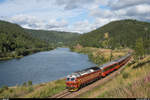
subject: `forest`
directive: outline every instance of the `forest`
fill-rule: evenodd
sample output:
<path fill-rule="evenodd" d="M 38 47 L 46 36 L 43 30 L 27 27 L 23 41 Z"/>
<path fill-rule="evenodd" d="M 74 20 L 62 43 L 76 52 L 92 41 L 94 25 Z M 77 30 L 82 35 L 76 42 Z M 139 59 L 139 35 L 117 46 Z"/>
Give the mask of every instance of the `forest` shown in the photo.
<path fill-rule="evenodd" d="M 15 58 L 27 55 L 31 53 L 32 53 L 44 50 L 50 49 L 50 50 L 54 48 L 52 47 L 51 47 L 45 42 L 38 39 L 32 38 L 31 36 L 27 35 L 27 34 L 23 28 L 16 24 L 11 23 L 4 21 L 0 21 L 0 56 L 1 60 L 3 60 L 11 58 Z"/>
<path fill-rule="evenodd" d="M 136 50 L 136 53 L 139 55 L 149 54 L 150 52 L 150 23 L 146 22 L 144 22 L 136 20 L 127 19 L 125 20 L 120 20 L 111 22 L 97 29 L 90 32 L 84 34 L 79 37 L 78 42 L 81 45 L 85 47 L 90 47 L 107 48 L 111 49 L 120 48 L 128 48 L 126 47 Z"/>
<path fill-rule="evenodd" d="M 45 30 L 39 30 L 25 29 L 26 32 L 34 38 L 36 38 L 44 41 L 52 45 L 57 46 L 65 46 L 63 45 L 68 46 L 70 46 L 75 45 L 77 41 L 76 41 L 80 35 L 81 34 L 76 33 L 66 32 L 53 31 Z"/>
<path fill-rule="evenodd" d="M 16 24 L 0 20 L 0 60 L 3 60 L 11 58 L 17 58 L 31 54 L 37 52 L 45 50 L 51 50 L 59 46 L 70 46 L 75 45 L 76 41 L 79 36 L 79 34 L 75 33 L 63 32 L 53 31 L 37 30 L 25 29 L 20 26 Z"/>

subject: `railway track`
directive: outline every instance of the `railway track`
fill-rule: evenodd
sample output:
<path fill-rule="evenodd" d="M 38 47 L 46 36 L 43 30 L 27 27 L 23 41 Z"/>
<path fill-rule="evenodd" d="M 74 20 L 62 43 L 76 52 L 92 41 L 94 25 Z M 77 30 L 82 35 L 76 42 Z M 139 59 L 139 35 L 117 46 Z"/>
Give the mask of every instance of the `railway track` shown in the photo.
<path fill-rule="evenodd" d="M 123 66 L 117 70 L 111 73 L 107 76 L 106 77 L 101 79 L 97 81 L 82 88 L 78 91 L 76 92 L 69 92 L 67 89 L 63 91 L 62 92 L 55 95 L 49 98 L 74 98 L 81 94 L 86 92 L 94 88 L 107 82 L 112 79 L 117 75 L 121 73 L 119 72 L 124 69 L 124 67 L 131 61 L 128 62 Z"/>
<path fill-rule="evenodd" d="M 69 92 L 67 89 L 62 92 L 51 97 L 49 98 L 62 98 L 66 96 L 67 96 L 73 92 Z"/>

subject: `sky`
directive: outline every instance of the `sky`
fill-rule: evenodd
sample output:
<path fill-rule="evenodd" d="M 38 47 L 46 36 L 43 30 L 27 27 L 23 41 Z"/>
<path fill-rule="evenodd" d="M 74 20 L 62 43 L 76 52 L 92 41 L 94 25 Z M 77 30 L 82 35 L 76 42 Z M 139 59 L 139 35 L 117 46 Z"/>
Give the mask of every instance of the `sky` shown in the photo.
<path fill-rule="evenodd" d="M 77 32 L 82 34 L 96 29 L 112 21 L 126 19 L 137 19 L 137 20 L 150 22 L 150 0 L 0 0 L 0 20 L 3 20 L 18 24 L 25 28 L 34 29 L 53 30 L 60 31 L 73 32 Z"/>

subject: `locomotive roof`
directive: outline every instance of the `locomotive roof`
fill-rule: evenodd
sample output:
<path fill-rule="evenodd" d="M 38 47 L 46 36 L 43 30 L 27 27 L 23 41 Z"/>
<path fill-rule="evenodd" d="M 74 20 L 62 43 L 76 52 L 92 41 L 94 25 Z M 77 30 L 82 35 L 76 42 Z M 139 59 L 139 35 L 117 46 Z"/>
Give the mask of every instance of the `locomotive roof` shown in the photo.
<path fill-rule="evenodd" d="M 89 67 L 91 68 L 87 68 L 80 71 L 77 71 L 73 73 L 70 75 L 67 76 L 69 77 L 77 77 L 90 73 L 95 71 L 101 68 L 97 67 Z"/>
<path fill-rule="evenodd" d="M 82 69 L 84 70 L 73 72 L 76 73 L 82 74 L 86 72 L 89 73 L 87 72 L 91 73 L 89 72 L 92 71 L 90 72 L 95 71 L 101 68 L 98 67 L 89 67 L 91 68 Z"/>
<path fill-rule="evenodd" d="M 116 61 L 113 61 L 109 62 L 100 66 L 100 68 L 104 68 L 105 67 L 116 63 Z"/>

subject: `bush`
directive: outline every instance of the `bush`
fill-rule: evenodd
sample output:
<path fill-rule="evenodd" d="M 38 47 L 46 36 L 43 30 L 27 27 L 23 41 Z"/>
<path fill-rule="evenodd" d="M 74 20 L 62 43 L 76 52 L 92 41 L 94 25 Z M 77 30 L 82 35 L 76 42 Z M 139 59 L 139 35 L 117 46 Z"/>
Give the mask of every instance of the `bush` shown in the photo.
<path fill-rule="evenodd" d="M 27 86 L 27 83 L 25 81 L 22 86 Z"/>
<path fill-rule="evenodd" d="M 28 89 L 28 91 L 29 93 L 33 91 L 33 87 L 31 85 Z"/>
<path fill-rule="evenodd" d="M 31 86 L 32 85 L 32 81 L 28 81 L 28 86 Z"/>
<path fill-rule="evenodd" d="M 2 89 L 7 90 L 8 90 L 8 86 L 4 85 L 2 88 Z"/>
<path fill-rule="evenodd" d="M 0 92 L 1 94 L 4 90 L 8 90 L 8 86 L 4 85 L 1 89 L 0 87 Z"/>
<path fill-rule="evenodd" d="M 2 87 L 1 89 L 0 87 L 0 93 L 4 92 L 3 91 Z"/>
<path fill-rule="evenodd" d="M 9 92 L 12 93 L 13 91 L 13 89 L 10 89 Z"/>
<path fill-rule="evenodd" d="M 129 77 L 129 73 L 125 72 L 124 72 L 122 76 L 124 79 L 125 79 Z"/>

